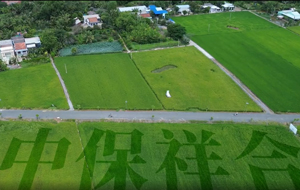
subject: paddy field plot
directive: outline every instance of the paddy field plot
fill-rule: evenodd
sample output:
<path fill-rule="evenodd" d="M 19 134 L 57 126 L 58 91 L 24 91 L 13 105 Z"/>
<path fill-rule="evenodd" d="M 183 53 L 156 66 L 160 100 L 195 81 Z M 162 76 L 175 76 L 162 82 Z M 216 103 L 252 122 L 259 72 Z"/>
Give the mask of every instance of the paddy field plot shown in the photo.
<path fill-rule="evenodd" d="M 300 34 L 300 26 L 295 26 L 291 27 L 288 27 L 289 30 L 293 30 L 292 31 L 297 33 Z"/>
<path fill-rule="evenodd" d="M 83 189 L 154 189 L 213 189 L 298 189 L 300 182 L 300 142 L 286 127 L 274 125 L 212 124 L 137 123 L 89 122 L 78 123 L 72 122 L 62 122 L 58 124 L 42 122 L 34 122 L 14 121 L 8 122 L 0 121 L 0 183 L 1 189 Z"/>
<path fill-rule="evenodd" d="M 300 67 L 299 52 L 300 36 L 264 20 L 248 12 L 231 13 L 231 25 L 243 29 L 228 32 L 227 24 L 224 20 L 230 13 L 202 15 L 215 22 L 210 26 L 213 28 L 215 24 L 216 29 L 204 32 L 204 28 L 197 33 L 195 27 L 201 29 L 201 26 L 207 24 L 207 20 L 201 15 L 186 17 L 188 21 L 184 21 L 184 17 L 174 18 L 175 22 L 183 24 L 187 29 L 188 34 L 191 34 L 191 39 L 207 51 L 236 76 L 256 95 L 271 109 L 276 112 L 300 112 Z"/>
<path fill-rule="evenodd" d="M 183 48 L 177 48 L 155 51 L 139 52 L 132 55 L 135 63 L 156 94 L 166 109 L 183 110 L 197 110 L 230 111 L 258 111 L 262 111 L 240 88 L 220 69 L 210 60 L 194 47 L 185 47 Z M 171 98 L 166 97 L 166 90 L 170 90 Z M 245 102 L 249 103 L 247 107 Z"/>
<path fill-rule="evenodd" d="M 150 110 L 154 105 L 154 109 L 162 109 L 162 106 L 131 60 L 128 54 L 119 53 L 117 54 L 89 55 L 62 57 L 55 58 L 55 63 L 66 85 L 72 102 L 75 108 L 79 105 L 84 109 L 127 109 L 141 109 Z"/>
<path fill-rule="evenodd" d="M 9 108 L 36 109 L 50 108 L 52 104 L 59 109 L 68 109 L 68 105 L 61 85 L 57 76 L 51 64 L 47 63 L 48 64 L 43 64 L 19 69 L 0 72 L 0 108 L 4 108 L 9 109 Z"/>
<path fill-rule="evenodd" d="M 83 168 L 84 162 L 82 161 L 75 162 L 82 150 L 75 122 L 69 124 L 68 122 L 56 124 L 45 122 L 26 122 L 22 121 L 18 122 L 6 122 L 0 121 L 0 140 L 1 144 L 0 149 L 0 186 L 2 190 L 25 189 L 23 190 L 36 189 L 76 189 L 80 186 L 81 174 L 87 168 Z"/>

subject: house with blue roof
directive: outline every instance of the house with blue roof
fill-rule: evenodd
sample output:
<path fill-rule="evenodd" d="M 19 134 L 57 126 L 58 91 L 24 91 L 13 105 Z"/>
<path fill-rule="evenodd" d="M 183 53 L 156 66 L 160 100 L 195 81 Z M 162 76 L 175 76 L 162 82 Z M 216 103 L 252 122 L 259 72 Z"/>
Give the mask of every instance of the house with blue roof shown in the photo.
<path fill-rule="evenodd" d="M 160 7 L 156 7 L 155 5 L 149 5 L 150 12 L 151 11 L 153 11 L 156 16 L 162 15 L 165 19 L 165 14 L 169 13 L 167 12 L 169 11 L 164 10 Z"/>

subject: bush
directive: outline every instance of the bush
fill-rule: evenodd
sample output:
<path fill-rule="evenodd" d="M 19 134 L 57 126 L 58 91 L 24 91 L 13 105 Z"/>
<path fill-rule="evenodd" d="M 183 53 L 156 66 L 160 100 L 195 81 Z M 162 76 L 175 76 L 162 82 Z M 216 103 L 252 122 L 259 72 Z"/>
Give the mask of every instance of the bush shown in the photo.
<path fill-rule="evenodd" d="M 184 27 L 179 24 L 175 23 L 176 24 L 170 24 L 167 26 L 168 36 L 169 36 L 175 40 L 182 39 L 183 35 L 186 34 L 186 30 L 185 27 Z"/>
<path fill-rule="evenodd" d="M 6 64 L 2 62 L 1 58 L 0 61 L 0 72 L 3 71 L 9 70 L 8 69 Z"/>
<path fill-rule="evenodd" d="M 183 35 L 181 42 L 185 45 L 189 44 L 190 40 L 186 35 Z"/>

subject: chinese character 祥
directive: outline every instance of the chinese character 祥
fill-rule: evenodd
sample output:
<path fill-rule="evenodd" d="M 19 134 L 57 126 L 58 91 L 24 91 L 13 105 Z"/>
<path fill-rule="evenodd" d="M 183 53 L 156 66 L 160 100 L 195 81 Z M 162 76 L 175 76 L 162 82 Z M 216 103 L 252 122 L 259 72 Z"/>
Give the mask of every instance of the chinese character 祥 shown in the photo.
<path fill-rule="evenodd" d="M 252 136 L 248 144 L 244 150 L 236 159 L 239 159 L 249 155 L 260 145 L 263 139 L 265 139 L 269 142 L 275 147 L 281 151 L 281 152 L 277 151 L 276 149 L 272 151 L 271 155 L 267 156 L 252 156 L 252 158 L 271 159 L 283 159 L 287 158 L 287 155 L 296 158 L 300 150 L 300 148 L 288 145 L 285 144 L 277 141 L 267 136 L 267 133 L 258 131 L 253 131 Z M 265 176 L 263 172 L 266 171 L 287 171 L 295 187 L 295 189 L 300 189 L 300 169 L 299 169 L 294 166 L 290 164 L 288 164 L 286 168 L 276 168 L 258 167 L 254 165 L 250 164 L 248 164 L 251 173 L 256 189 L 261 190 L 259 189 L 264 190 L 268 189 L 268 187 Z"/>
<path fill-rule="evenodd" d="M 12 167 L 14 163 L 27 163 L 23 176 L 19 185 L 19 189 L 25 190 L 30 189 L 34 179 L 39 164 L 52 164 L 52 170 L 59 169 L 64 167 L 65 160 L 69 145 L 72 144 L 65 138 L 63 138 L 59 141 L 47 141 L 47 137 L 51 129 L 47 128 L 40 128 L 35 141 L 23 141 L 17 138 L 13 138 L 8 149 L 8 150 L 0 167 L 0 170 L 4 170 L 8 169 Z M 42 154 L 44 148 L 46 143 L 53 143 L 58 144 L 56 153 L 53 161 L 40 161 Z M 30 155 L 28 161 L 17 161 L 15 160 L 19 150 L 22 143 L 30 143 L 34 144 Z"/>
<path fill-rule="evenodd" d="M 187 175 L 198 175 L 201 186 L 201 189 L 213 189 L 211 179 L 211 175 L 230 175 L 227 171 L 221 167 L 218 167 L 214 173 L 211 173 L 209 168 L 208 161 L 211 160 L 222 160 L 222 158 L 213 152 L 208 158 L 205 148 L 211 146 L 221 146 L 218 142 L 211 138 L 214 133 L 208 131 L 202 130 L 202 134 L 201 143 L 197 142 L 197 138 L 195 134 L 186 130 L 183 131 L 186 137 L 187 143 L 180 143 L 178 140 L 174 139 L 174 135 L 171 131 L 163 129 L 164 138 L 169 140 L 169 142 L 157 142 L 157 144 L 168 144 L 169 148 L 166 156 L 163 162 L 157 171 L 157 173 L 164 169 L 166 174 L 166 179 L 167 189 L 177 189 L 177 168 L 181 171 L 185 171 L 184 174 Z M 187 157 L 183 159 L 176 156 L 180 148 L 181 149 L 187 146 L 193 147 L 195 151 L 195 157 Z M 192 167 L 189 168 L 185 160 L 196 160 L 196 167 Z M 191 170 L 195 168 L 197 171 L 187 171 L 186 170 L 190 169 Z"/>
<path fill-rule="evenodd" d="M 89 175 L 93 176 L 95 164 L 110 164 L 109 169 L 101 180 L 94 188 L 98 188 L 102 186 L 114 178 L 114 189 L 126 189 L 126 178 L 128 173 L 132 182 L 137 189 L 140 189 L 147 180 L 137 173 L 131 168 L 131 164 L 146 164 L 145 160 L 141 158 L 138 154 L 142 153 L 141 152 L 141 146 L 142 138 L 143 134 L 138 130 L 134 130 L 130 133 L 117 133 L 110 130 L 105 131 L 97 129 L 94 129 L 93 133 L 84 149 L 83 153 L 78 157 L 77 162 L 85 156 L 85 163 L 84 168 L 87 164 L 90 174 L 83 172 L 82 180 L 80 189 L 86 189 L 85 184 L 83 180 L 85 175 Z M 116 143 L 117 135 L 129 135 L 131 139 L 130 148 L 128 149 L 116 149 Z M 96 160 L 97 150 L 100 149 L 104 157 L 113 155 L 115 152 L 116 160 L 112 161 L 108 161 Z M 105 134 L 104 148 L 101 150 L 97 144 L 101 139 Z M 128 161 L 128 155 L 134 155 L 132 160 Z"/>

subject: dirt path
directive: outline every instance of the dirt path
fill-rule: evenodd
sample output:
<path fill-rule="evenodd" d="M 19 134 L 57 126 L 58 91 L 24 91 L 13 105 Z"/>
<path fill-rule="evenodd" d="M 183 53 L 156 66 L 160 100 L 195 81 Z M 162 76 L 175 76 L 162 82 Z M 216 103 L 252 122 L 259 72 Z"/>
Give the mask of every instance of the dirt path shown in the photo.
<path fill-rule="evenodd" d="M 126 49 L 127 53 L 130 53 L 130 51 L 127 47 L 122 37 L 118 34 L 119 37 L 122 41 Z"/>
<path fill-rule="evenodd" d="M 66 97 L 69 107 L 70 112 L 71 111 L 74 111 L 74 108 L 72 103 L 69 97 L 69 95 L 67 89 L 61 76 L 58 70 L 55 65 L 53 60 L 51 56 L 50 57 L 51 63 L 58 77 L 63 88 L 64 93 Z"/>
<path fill-rule="evenodd" d="M 202 48 L 194 42 L 191 40 L 190 39 L 190 44 L 197 48 L 200 51 L 207 57 L 211 60 L 222 70 L 240 87 L 249 97 L 261 107 L 264 111 L 265 112 L 270 114 L 274 114 L 274 112 L 263 103 L 250 89 L 246 86 L 234 75 L 228 70 L 220 63 L 213 57 L 207 52 Z"/>

